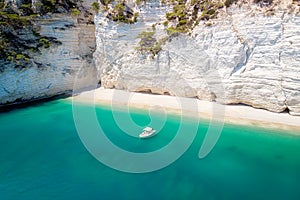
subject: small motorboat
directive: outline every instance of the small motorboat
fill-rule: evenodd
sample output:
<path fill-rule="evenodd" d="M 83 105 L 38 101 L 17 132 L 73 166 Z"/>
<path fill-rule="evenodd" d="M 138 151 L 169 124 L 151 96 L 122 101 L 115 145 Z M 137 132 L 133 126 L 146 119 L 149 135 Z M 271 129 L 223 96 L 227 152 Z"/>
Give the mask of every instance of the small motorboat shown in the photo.
<path fill-rule="evenodd" d="M 153 137 L 157 133 L 155 129 L 154 131 L 154 129 L 150 127 L 147 127 L 143 129 L 143 132 L 138 136 L 141 138 L 146 138 Z"/>

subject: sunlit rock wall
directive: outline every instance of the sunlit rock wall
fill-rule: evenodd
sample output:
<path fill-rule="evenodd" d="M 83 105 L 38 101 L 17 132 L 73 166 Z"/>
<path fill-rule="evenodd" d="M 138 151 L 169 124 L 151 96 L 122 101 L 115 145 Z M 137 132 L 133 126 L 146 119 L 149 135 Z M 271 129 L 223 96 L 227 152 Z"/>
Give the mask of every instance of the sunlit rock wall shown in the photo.
<path fill-rule="evenodd" d="M 193 31 L 191 35 L 182 35 L 171 38 L 157 55 L 143 54 L 136 50 L 140 40 L 138 36 L 142 31 L 151 30 L 153 24 L 164 21 L 166 12 L 171 8 L 154 1 L 140 8 L 141 13 L 136 24 L 123 24 L 110 21 L 103 15 L 99 14 L 96 19 L 97 50 L 95 54 L 96 63 L 102 86 L 109 88 L 115 88 L 133 91 L 144 91 L 162 94 L 167 94 L 211 100 L 226 104 L 236 104 L 240 103 L 277 112 L 281 112 L 288 109 L 291 114 L 300 115 L 300 22 L 300 17 L 288 9 L 289 2 L 283 0 L 281 5 L 274 8 L 275 12 L 269 13 L 260 11 L 258 5 L 249 4 L 242 6 L 233 6 L 224 10 L 220 16 L 209 23 L 201 22 Z M 156 36 L 161 38 L 165 33 L 163 24 L 156 24 Z"/>
<path fill-rule="evenodd" d="M 76 89 L 84 88 L 97 83 L 97 74 L 93 58 L 93 53 L 95 49 L 95 29 L 93 24 L 82 23 L 78 23 L 78 18 L 73 16 L 62 14 L 57 14 L 50 17 L 45 17 L 37 22 L 41 26 L 40 34 L 45 36 L 58 38 L 62 45 L 55 45 L 42 50 L 40 54 L 36 56 L 21 68 L 12 63 L 2 61 L 0 65 L 3 66 L 0 75 L 0 104 L 4 104 L 24 102 L 45 98 L 72 91 L 76 82 Z M 25 37 L 31 37 L 29 35 Z"/>

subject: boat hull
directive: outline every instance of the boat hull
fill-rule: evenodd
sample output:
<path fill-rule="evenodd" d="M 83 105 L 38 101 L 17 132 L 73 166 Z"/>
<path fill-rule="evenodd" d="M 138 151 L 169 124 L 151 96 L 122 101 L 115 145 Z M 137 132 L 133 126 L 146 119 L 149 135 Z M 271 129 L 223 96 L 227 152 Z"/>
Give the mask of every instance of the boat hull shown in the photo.
<path fill-rule="evenodd" d="M 158 133 L 154 130 L 149 133 L 146 133 L 144 132 L 139 135 L 140 138 L 149 138 L 154 136 Z"/>

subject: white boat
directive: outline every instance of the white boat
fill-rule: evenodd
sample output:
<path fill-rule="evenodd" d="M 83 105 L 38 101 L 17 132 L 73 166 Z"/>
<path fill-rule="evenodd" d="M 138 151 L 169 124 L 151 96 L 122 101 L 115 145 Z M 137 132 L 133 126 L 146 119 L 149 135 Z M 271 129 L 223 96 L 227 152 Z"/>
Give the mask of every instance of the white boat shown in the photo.
<path fill-rule="evenodd" d="M 150 127 L 147 127 L 143 129 L 143 132 L 138 136 L 141 138 L 148 138 L 153 136 L 156 135 L 157 131 L 156 133 L 156 130 L 155 130 Z"/>

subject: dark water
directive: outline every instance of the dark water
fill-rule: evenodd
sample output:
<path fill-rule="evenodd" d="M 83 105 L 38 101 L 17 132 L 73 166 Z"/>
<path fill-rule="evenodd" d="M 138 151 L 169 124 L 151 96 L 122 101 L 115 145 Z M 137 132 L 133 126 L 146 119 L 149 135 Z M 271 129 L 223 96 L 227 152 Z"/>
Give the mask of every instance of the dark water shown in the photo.
<path fill-rule="evenodd" d="M 0 114 L 0 199 L 142 199 L 281 199 L 300 199 L 300 137 L 278 131 L 241 126 L 226 125 L 217 144 L 211 153 L 204 159 L 198 159 L 198 153 L 208 126 L 206 122 L 201 122 L 197 135 L 192 145 L 177 161 L 163 169 L 149 173 L 139 174 L 124 173 L 110 168 L 98 161 L 86 150 L 77 133 L 74 123 L 71 104 L 63 99 Z M 124 149 L 131 151 L 142 152 L 152 151 L 161 148 L 170 142 L 175 135 L 179 120 L 179 116 L 169 116 L 163 128 L 158 135 L 148 140 L 142 140 L 123 134 L 114 121 L 111 110 L 102 107 L 96 107 L 97 115 L 102 127 L 113 142 Z M 131 116 L 136 123 L 145 126 L 149 123 L 149 116 L 140 112 L 132 112 Z M 80 107 L 85 110 L 85 105 Z"/>

